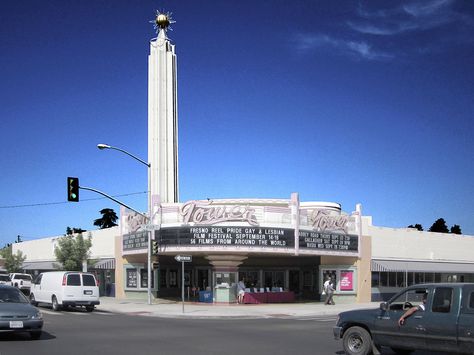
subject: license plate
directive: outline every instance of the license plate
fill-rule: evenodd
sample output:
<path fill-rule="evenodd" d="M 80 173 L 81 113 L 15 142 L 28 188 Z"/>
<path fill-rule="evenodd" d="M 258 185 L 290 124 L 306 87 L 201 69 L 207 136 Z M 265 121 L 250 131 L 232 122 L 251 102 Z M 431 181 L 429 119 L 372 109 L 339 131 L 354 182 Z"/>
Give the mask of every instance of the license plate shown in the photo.
<path fill-rule="evenodd" d="M 10 328 L 23 328 L 23 322 L 21 321 L 11 321 L 9 322 Z"/>
<path fill-rule="evenodd" d="M 93 291 L 91 290 L 84 290 L 84 294 L 87 295 L 92 295 L 93 293 Z"/>

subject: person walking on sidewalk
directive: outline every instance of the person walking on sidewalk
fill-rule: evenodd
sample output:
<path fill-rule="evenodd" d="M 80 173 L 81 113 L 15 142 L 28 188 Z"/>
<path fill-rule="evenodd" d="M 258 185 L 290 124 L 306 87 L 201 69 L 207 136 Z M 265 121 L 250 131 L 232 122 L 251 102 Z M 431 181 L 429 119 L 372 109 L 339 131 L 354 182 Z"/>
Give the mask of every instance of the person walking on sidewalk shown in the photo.
<path fill-rule="evenodd" d="M 238 303 L 242 304 L 244 302 L 245 288 L 245 284 L 243 279 L 242 279 L 238 282 L 237 286 L 238 298 Z"/>
<path fill-rule="evenodd" d="M 333 281 L 331 278 L 327 278 L 329 279 L 325 282 L 324 286 L 326 294 L 326 298 L 325 305 L 335 305 L 335 303 L 333 299 L 334 292 L 335 290 L 335 286 Z"/>

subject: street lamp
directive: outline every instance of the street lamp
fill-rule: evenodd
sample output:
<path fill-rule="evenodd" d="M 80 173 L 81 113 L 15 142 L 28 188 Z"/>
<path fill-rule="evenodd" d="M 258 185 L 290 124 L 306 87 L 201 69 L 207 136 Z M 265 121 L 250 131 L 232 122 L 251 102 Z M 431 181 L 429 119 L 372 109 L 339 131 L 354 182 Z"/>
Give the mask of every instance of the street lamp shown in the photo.
<path fill-rule="evenodd" d="M 108 149 L 116 150 L 121 152 L 133 158 L 148 167 L 148 224 L 151 225 L 152 223 L 152 214 L 153 210 L 151 194 L 151 163 L 147 162 L 128 152 L 122 149 L 105 144 L 97 144 L 97 148 L 101 150 Z M 152 237 L 152 231 L 151 228 L 148 232 L 147 262 L 147 284 L 148 304 L 151 305 L 151 257 L 152 249 L 151 251 Z"/>

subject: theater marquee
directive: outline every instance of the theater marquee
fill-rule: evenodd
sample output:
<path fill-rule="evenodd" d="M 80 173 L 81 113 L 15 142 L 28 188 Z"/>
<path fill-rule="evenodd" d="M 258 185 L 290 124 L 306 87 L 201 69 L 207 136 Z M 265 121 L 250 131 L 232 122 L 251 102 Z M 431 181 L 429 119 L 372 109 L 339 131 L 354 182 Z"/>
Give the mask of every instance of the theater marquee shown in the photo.
<path fill-rule="evenodd" d="M 310 207 L 292 208 L 291 205 L 285 205 L 281 203 L 277 206 L 270 204 L 260 203 L 244 204 L 218 203 L 206 201 L 190 201 L 183 204 L 176 205 L 173 215 L 167 210 L 167 220 L 175 216 L 171 226 L 162 223 L 160 230 L 155 231 L 155 238 L 160 247 L 160 252 L 172 251 L 176 248 L 187 248 L 191 251 L 222 250 L 231 252 L 240 250 L 253 251 L 268 251 L 299 254 L 300 252 L 306 254 L 327 252 L 331 254 L 354 255 L 359 252 L 359 239 L 356 230 L 356 217 L 329 209 Z M 137 232 L 123 235 L 123 252 L 128 253 L 147 246 L 147 237 L 142 233 Z M 293 221 L 300 221 L 296 228 Z"/>

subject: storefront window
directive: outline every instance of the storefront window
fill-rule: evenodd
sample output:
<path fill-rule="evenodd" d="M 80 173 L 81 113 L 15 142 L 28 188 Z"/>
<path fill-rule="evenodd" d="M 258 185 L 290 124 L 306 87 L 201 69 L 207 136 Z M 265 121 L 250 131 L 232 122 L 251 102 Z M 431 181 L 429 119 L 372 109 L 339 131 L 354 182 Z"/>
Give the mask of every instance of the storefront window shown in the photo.
<path fill-rule="evenodd" d="M 372 287 L 379 287 L 379 285 L 380 273 L 378 272 L 372 272 Z"/>
<path fill-rule="evenodd" d="M 434 282 L 434 274 L 432 273 L 425 273 L 425 283 L 430 283 Z"/>
<path fill-rule="evenodd" d="M 166 288 L 167 286 L 166 273 L 166 269 L 160 269 L 160 287 L 162 288 Z"/>
<path fill-rule="evenodd" d="M 424 283 L 424 273 L 418 272 L 416 272 L 415 275 L 415 284 L 420 284 Z"/>
<path fill-rule="evenodd" d="M 306 288 L 310 288 L 312 285 L 312 272 L 308 271 L 305 271 L 303 274 L 304 287 Z"/>
<path fill-rule="evenodd" d="M 388 286 L 388 273 L 386 272 L 381 272 L 380 275 L 380 286 L 384 287 Z"/>
<path fill-rule="evenodd" d="M 141 269 L 140 271 L 141 287 L 143 288 L 147 288 L 148 286 L 148 270 L 146 269 Z M 152 269 L 151 274 L 151 288 L 154 288 L 154 273 Z"/>
<path fill-rule="evenodd" d="M 336 292 L 347 293 L 355 292 L 357 288 L 356 283 L 357 283 L 356 276 L 357 275 L 355 270 L 341 266 L 340 268 L 322 269 L 320 271 L 320 281 L 321 289 L 325 282 L 329 279 L 331 279 L 335 286 Z M 374 272 L 372 276 L 374 278 Z"/>
<path fill-rule="evenodd" d="M 126 287 L 129 288 L 137 288 L 138 286 L 138 278 L 137 269 L 126 269 Z"/>
<path fill-rule="evenodd" d="M 259 275 L 258 271 L 242 271 L 240 272 L 239 273 L 239 279 L 243 279 L 246 287 L 248 288 L 259 287 L 260 287 L 259 283 L 259 279 L 258 275 Z"/>
<path fill-rule="evenodd" d="M 396 287 L 405 287 L 406 285 L 406 273 L 404 272 L 397 272 L 396 277 Z"/>
<path fill-rule="evenodd" d="M 391 287 L 395 287 L 397 286 L 396 281 L 397 283 L 397 277 L 396 272 L 389 272 L 388 275 L 388 286 Z"/>
<path fill-rule="evenodd" d="M 178 281 L 177 283 L 178 278 L 178 274 L 177 270 L 169 270 L 169 286 L 170 288 L 174 288 L 178 287 Z"/>
<path fill-rule="evenodd" d="M 281 288 L 284 287 L 284 272 L 282 271 L 265 271 L 264 274 L 264 287 L 267 288 L 272 288 L 277 287 Z"/>

